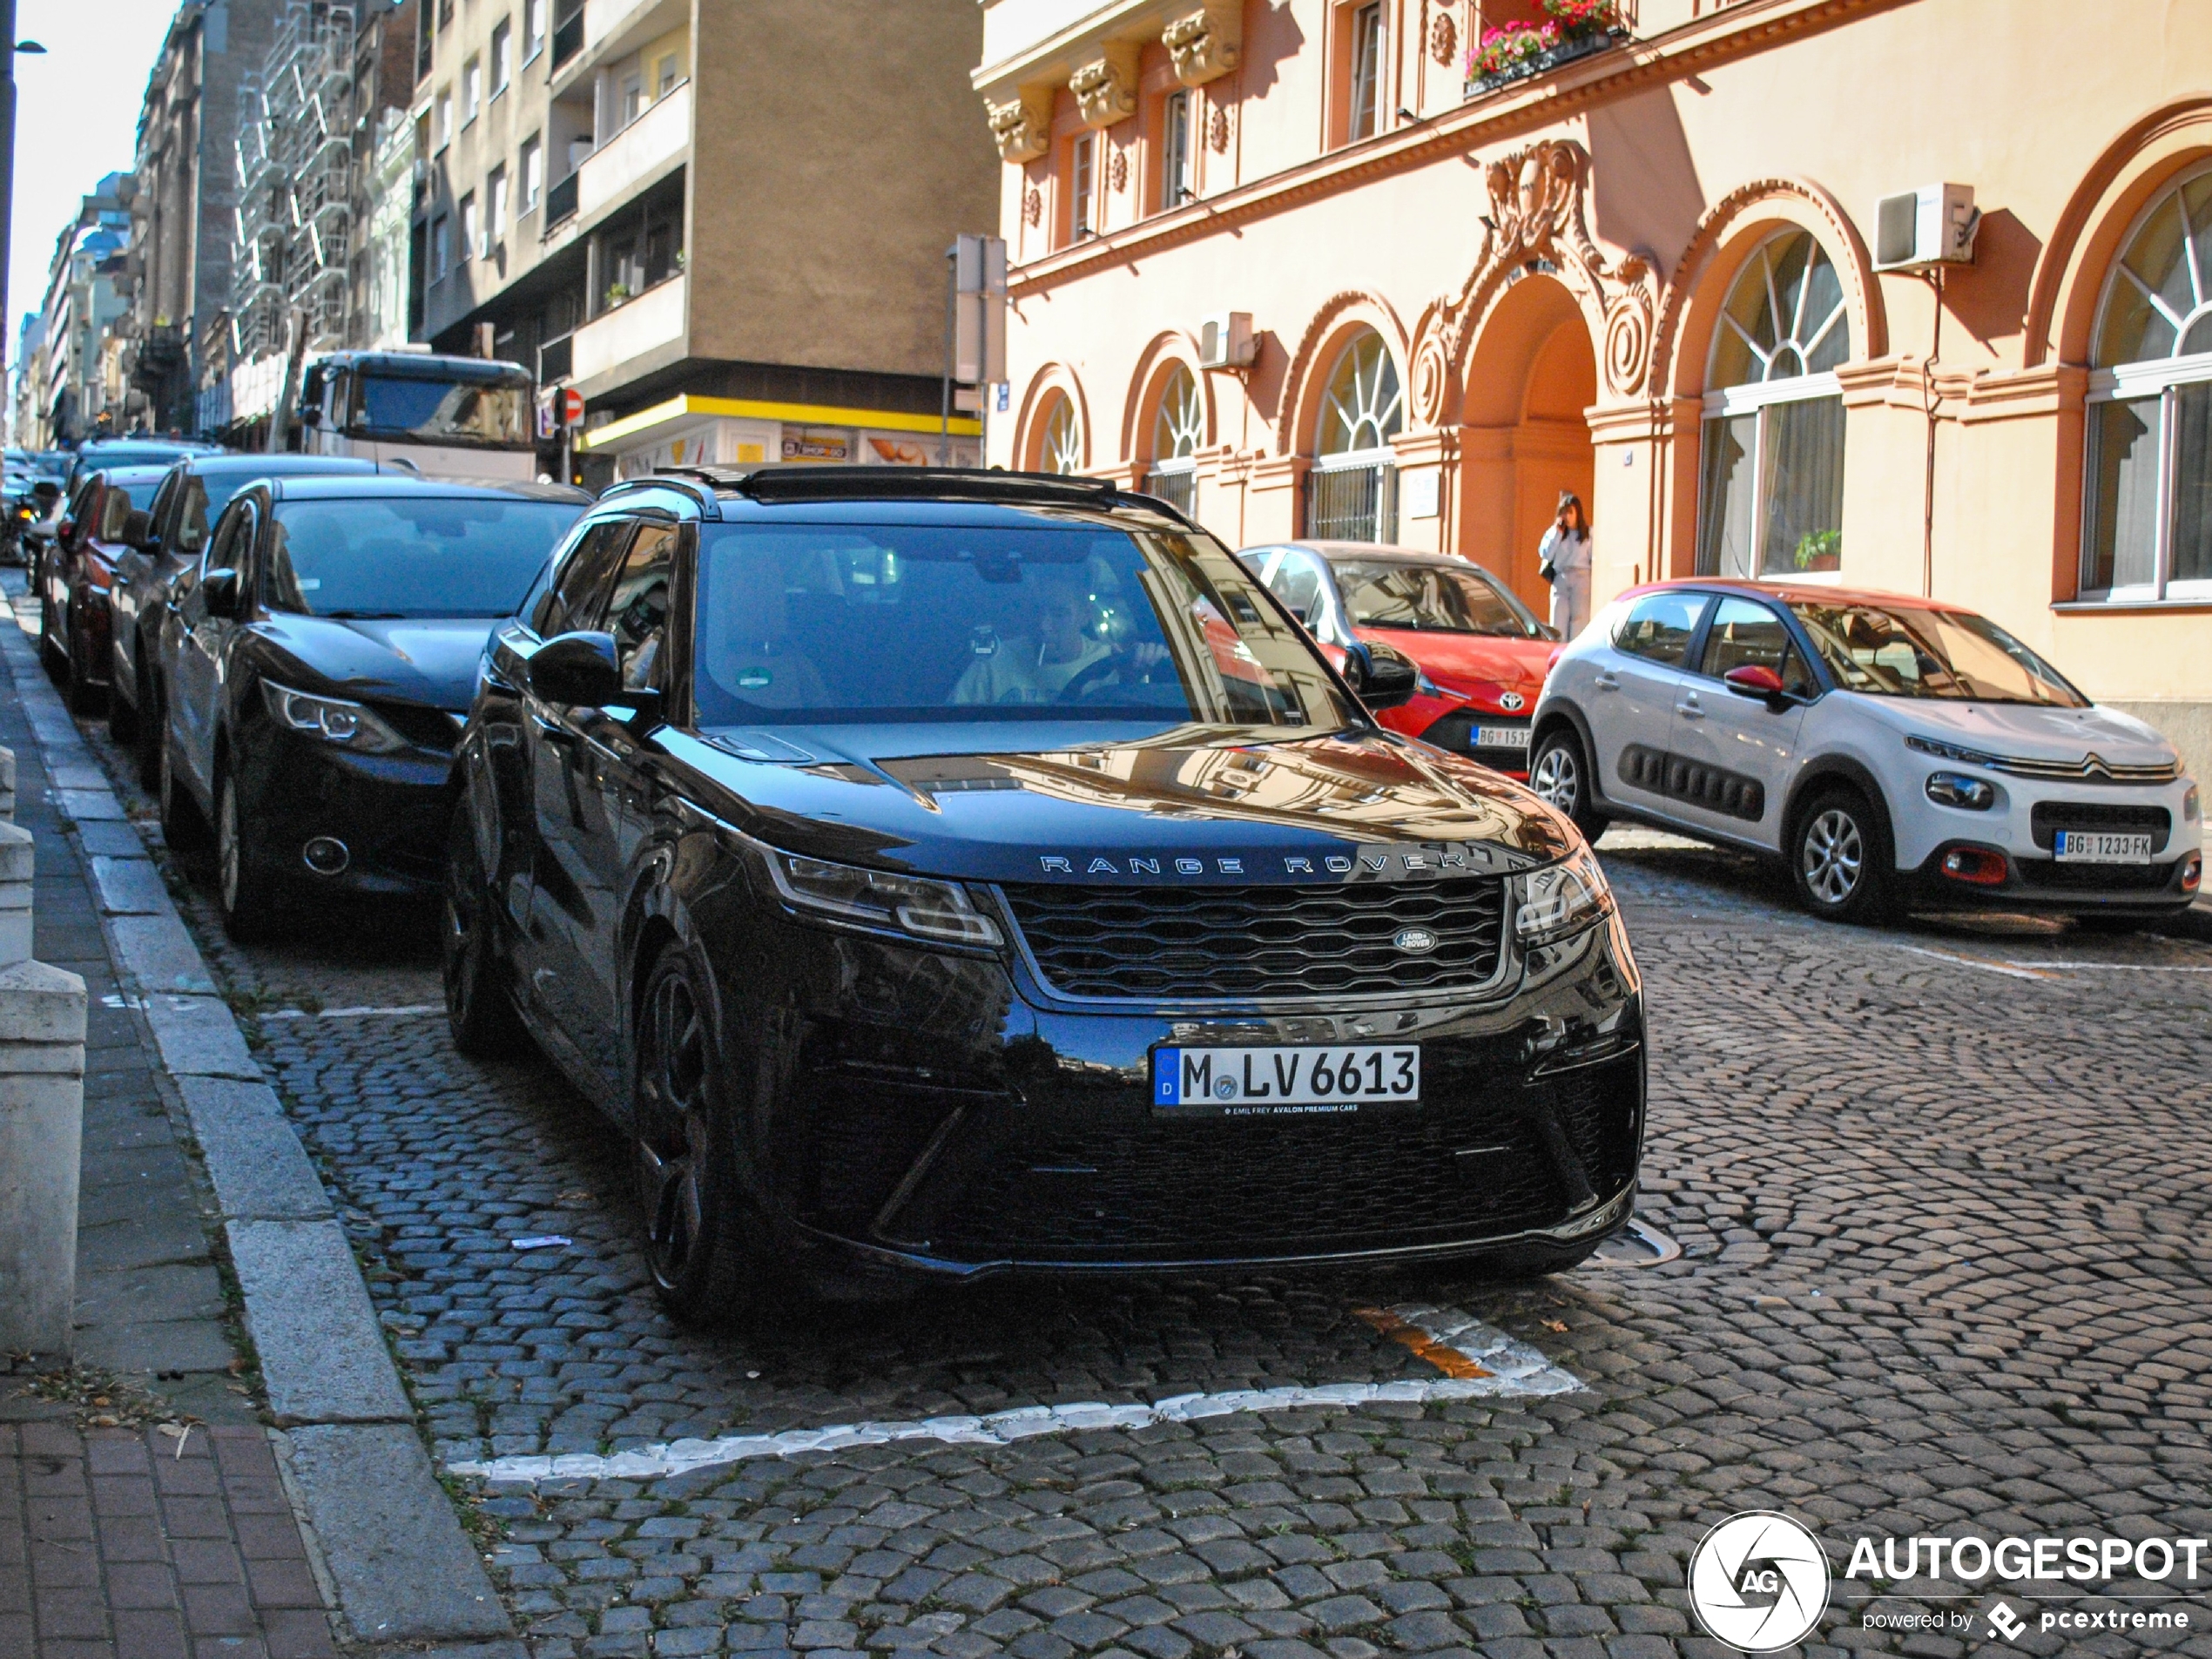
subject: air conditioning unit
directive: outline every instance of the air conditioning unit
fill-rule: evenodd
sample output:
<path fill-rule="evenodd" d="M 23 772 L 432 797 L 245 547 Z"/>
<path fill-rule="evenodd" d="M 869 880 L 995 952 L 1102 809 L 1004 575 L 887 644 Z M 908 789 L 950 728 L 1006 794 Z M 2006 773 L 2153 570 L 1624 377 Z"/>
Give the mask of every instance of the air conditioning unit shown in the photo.
<path fill-rule="evenodd" d="M 1877 204 L 1875 264 L 1878 270 L 1909 270 L 1949 264 L 1971 264 L 1979 217 L 1971 185 L 1946 183 L 1882 197 Z"/>
<path fill-rule="evenodd" d="M 1249 367 L 1255 360 L 1258 345 L 1252 330 L 1251 313 L 1224 312 L 1206 315 L 1201 321 L 1199 332 L 1199 353 L 1201 367 L 1207 369 L 1231 369 Z"/>

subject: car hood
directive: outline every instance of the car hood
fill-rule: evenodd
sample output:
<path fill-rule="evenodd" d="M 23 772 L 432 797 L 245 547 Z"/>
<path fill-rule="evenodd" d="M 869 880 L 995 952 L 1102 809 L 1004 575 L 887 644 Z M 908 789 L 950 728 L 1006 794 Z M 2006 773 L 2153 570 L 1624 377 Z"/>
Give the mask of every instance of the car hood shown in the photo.
<path fill-rule="evenodd" d="M 2132 765 L 2162 764 L 2176 759 L 2174 746 L 2155 727 L 2117 710 L 2103 706 L 2074 709 L 2033 705 L 1875 697 L 1847 692 L 1874 711 L 1885 723 L 1904 732 L 1917 732 L 1997 755 L 2078 763 L 2093 752 L 2109 760 Z"/>
<path fill-rule="evenodd" d="M 393 700 L 464 713 L 472 700 L 478 664 L 492 619 L 338 620 L 286 614 L 257 624 L 253 634 L 270 659 L 263 664 L 266 673 L 302 691 L 328 691 L 359 700 Z"/>
<path fill-rule="evenodd" d="M 1525 698 L 1524 706 L 1532 709 L 1544 683 L 1551 654 L 1559 648 L 1556 641 L 1412 630 L 1364 628 L 1358 631 L 1362 637 L 1383 641 L 1407 655 L 1440 686 L 1472 696 L 1492 706 L 1498 694 L 1511 690 Z"/>
<path fill-rule="evenodd" d="M 1418 873 L 1469 873 L 1552 862 L 1579 844 L 1572 826 L 1530 794 L 1485 769 L 1387 734 L 1343 734 L 1271 742 L 1199 727 L 1102 740 L 1097 726 L 1050 730 L 989 726 L 816 727 L 658 733 L 655 745 L 691 774 L 700 803 L 759 839 L 791 852 L 973 880 L 1120 879 L 1222 882 L 1396 878 Z M 1015 734 L 1035 746 L 1004 747 Z"/>

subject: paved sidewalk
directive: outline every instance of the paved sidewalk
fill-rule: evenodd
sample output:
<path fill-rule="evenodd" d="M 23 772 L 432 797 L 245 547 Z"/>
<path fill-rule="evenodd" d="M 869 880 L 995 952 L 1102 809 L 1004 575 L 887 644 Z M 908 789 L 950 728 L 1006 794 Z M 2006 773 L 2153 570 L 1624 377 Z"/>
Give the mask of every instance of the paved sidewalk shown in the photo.
<path fill-rule="evenodd" d="M 226 1299 L 211 1221 L 214 1207 L 173 1094 L 159 1082 L 150 1038 L 111 962 L 91 878 L 91 860 L 145 858 L 135 828 L 123 819 L 91 757 L 51 773 L 33 722 L 64 718 L 36 680 L 35 647 L 11 628 L 0 630 L 0 740 L 17 759 L 17 822 L 35 836 L 35 952 L 39 959 L 84 976 L 89 1001 L 74 1369 L 39 1372 L 0 1356 L 0 1659 L 310 1659 L 337 1652 L 302 1536 L 287 1499 Z"/>

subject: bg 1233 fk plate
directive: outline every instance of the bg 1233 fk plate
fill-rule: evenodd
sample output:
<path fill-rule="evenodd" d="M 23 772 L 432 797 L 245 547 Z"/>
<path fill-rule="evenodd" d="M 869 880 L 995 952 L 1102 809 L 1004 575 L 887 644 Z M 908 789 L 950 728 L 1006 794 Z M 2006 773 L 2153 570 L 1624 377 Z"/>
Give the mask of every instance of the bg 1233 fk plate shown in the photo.
<path fill-rule="evenodd" d="M 1170 1117 L 1311 1116 L 1351 1113 L 1373 1108 L 1419 1104 L 1420 1048 L 1416 1044 L 1367 1044 L 1349 1046 L 1163 1047 L 1152 1052 L 1152 1105 L 1155 1116 Z"/>

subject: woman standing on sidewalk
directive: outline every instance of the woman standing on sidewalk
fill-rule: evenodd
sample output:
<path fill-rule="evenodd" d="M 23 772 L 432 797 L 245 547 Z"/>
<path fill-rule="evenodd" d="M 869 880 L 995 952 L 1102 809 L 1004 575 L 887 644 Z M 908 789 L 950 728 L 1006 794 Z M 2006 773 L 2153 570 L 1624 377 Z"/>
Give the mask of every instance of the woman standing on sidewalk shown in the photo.
<path fill-rule="evenodd" d="M 1550 622 L 1563 640 L 1572 640 L 1589 617 L 1591 564 L 1591 529 L 1582 503 L 1574 493 L 1562 491 L 1559 498 L 1556 517 L 1540 544 L 1540 571 L 1552 586 Z"/>

